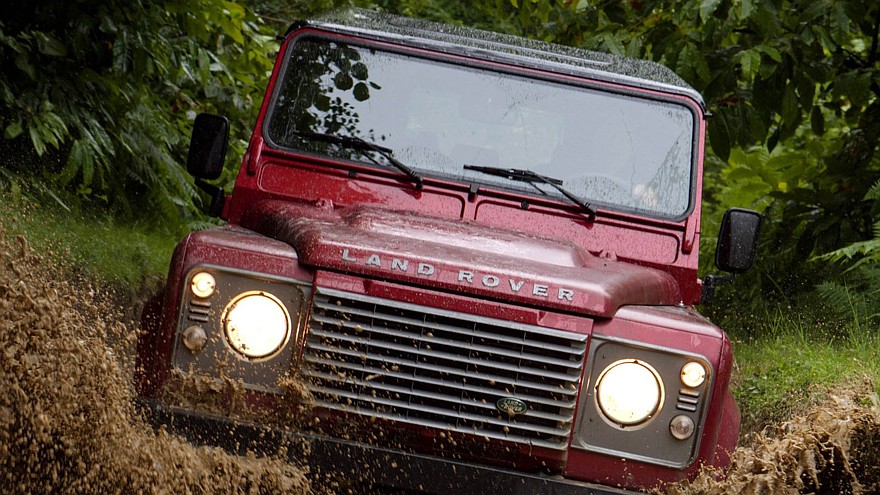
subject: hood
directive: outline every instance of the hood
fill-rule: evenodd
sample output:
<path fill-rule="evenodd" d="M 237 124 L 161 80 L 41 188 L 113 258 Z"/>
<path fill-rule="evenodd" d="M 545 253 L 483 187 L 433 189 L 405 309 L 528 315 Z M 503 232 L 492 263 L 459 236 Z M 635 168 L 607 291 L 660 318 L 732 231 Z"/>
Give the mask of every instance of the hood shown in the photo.
<path fill-rule="evenodd" d="M 537 237 L 467 221 L 435 218 L 412 213 L 357 206 L 344 208 L 324 207 L 277 201 L 262 201 L 251 206 L 241 219 L 241 226 L 287 243 L 297 251 L 300 263 L 316 268 L 350 273 L 517 303 L 606 317 L 613 316 L 617 309 L 626 305 L 674 305 L 681 301 L 679 287 L 672 276 L 663 271 L 598 257 L 567 241 Z"/>

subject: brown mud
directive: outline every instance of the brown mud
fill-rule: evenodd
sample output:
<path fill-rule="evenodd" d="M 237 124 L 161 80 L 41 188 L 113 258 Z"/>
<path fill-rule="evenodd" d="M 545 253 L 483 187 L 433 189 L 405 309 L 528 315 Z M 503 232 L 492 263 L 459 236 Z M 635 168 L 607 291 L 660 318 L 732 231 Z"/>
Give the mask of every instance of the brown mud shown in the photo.
<path fill-rule="evenodd" d="M 58 268 L 44 258 L 33 253 L 25 239 L 5 240 L 0 230 L 0 384 L 0 485 L 4 493 L 152 493 L 309 494 L 309 483 L 301 470 L 281 460 L 254 456 L 233 456 L 217 448 L 195 447 L 162 431 L 155 431 L 143 421 L 132 404 L 133 391 L 131 377 L 135 332 L 123 322 L 111 304 L 93 288 L 64 280 Z"/>
<path fill-rule="evenodd" d="M 131 381 L 136 330 L 101 291 L 66 279 L 57 263 L 34 253 L 24 238 L 4 239 L 0 226 L 0 384 L 0 486 L 3 493 L 174 493 L 311 494 L 310 478 L 299 468 L 279 459 L 254 455 L 236 456 L 216 448 L 197 447 L 147 424 L 132 404 L 134 393 Z M 712 472 L 704 472 L 694 481 L 664 488 L 669 495 L 704 494 L 880 494 L 880 408 L 868 382 L 832 396 L 803 416 L 753 435 L 733 456 L 735 461 L 725 479 Z M 328 474 L 312 486 L 322 491 L 353 493 L 351 487 Z M 291 395 L 307 398 L 308 392 L 296 381 L 285 384 Z M 218 386 L 193 382 L 190 387 Z"/>
<path fill-rule="evenodd" d="M 801 416 L 777 426 L 772 426 L 754 435 L 734 452 L 732 466 L 724 478 L 720 479 L 718 473 L 706 471 L 691 483 L 667 487 L 666 494 L 671 495 L 704 494 L 709 495 L 734 494 L 855 494 L 880 494 L 880 407 L 877 396 L 873 393 L 870 381 L 866 379 L 864 383 L 849 386 L 849 390 L 839 391 Z"/>

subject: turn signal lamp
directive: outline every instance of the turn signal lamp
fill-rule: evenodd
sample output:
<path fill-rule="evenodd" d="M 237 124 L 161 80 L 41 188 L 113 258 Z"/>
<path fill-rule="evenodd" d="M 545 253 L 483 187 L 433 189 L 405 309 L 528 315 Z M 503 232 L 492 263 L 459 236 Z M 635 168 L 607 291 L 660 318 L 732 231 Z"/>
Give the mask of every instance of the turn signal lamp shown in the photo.
<path fill-rule="evenodd" d="M 216 289 L 216 282 L 214 278 L 210 273 L 204 272 L 199 272 L 194 275 L 191 281 L 191 290 L 194 295 L 200 298 L 208 298 L 213 295 Z"/>
<path fill-rule="evenodd" d="M 684 385 L 691 388 L 696 388 L 704 383 L 707 373 L 705 367 L 700 363 L 691 361 L 684 365 L 681 370 L 681 380 Z"/>

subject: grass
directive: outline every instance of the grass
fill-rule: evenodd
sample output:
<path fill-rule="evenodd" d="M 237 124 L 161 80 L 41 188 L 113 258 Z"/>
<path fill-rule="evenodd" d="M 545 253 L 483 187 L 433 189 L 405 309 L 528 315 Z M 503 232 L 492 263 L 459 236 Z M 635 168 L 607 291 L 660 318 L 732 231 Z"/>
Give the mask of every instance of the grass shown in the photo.
<path fill-rule="evenodd" d="M 742 411 L 744 433 L 758 431 L 768 424 L 784 421 L 805 410 L 837 389 L 846 389 L 850 384 L 869 380 L 876 393 L 880 391 L 880 339 L 873 330 L 855 322 L 839 324 L 833 333 L 821 326 L 807 323 L 790 313 L 778 310 L 773 314 L 766 315 L 765 328 L 759 334 L 742 337 L 734 335 L 734 351 L 738 367 L 734 383 L 734 393 Z"/>
<path fill-rule="evenodd" d="M 74 275 L 104 282 L 112 286 L 134 292 L 153 286 L 164 279 L 173 249 L 179 238 L 177 233 L 164 232 L 141 223 L 121 220 L 106 212 L 83 211 L 76 209 L 68 211 L 51 202 L 39 203 L 21 196 L 11 196 L 0 189 L 0 211 L 2 215 L 0 229 L 8 238 L 24 234 L 33 250 L 56 258 L 58 266 Z"/>

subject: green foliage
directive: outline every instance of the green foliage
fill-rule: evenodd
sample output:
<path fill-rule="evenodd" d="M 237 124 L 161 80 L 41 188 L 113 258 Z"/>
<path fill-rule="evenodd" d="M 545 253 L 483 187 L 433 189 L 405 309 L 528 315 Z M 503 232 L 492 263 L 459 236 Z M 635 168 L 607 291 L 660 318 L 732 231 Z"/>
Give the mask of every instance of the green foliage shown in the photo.
<path fill-rule="evenodd" d="M 163 2 L 130 2 L 86 0 L 74 3 L 52 2 L 15 2 L 0 25 L 0 124 L 4 139 L 0 144 L 5 169 L 30 172 L 70 200 L 78 200 L 135 212 L 161 212 L 162 219 L 197 219 L 198 194 L 182 168 L 191 120 L 200 111 L 216 111 L 232 117 L 235 131 L 229 165 L 241 157 L 272 62 L 271 52 L 278 47 L 262 30 L 261 20 L 239 3 L 202 0 L 170 0 Z M 223 179 L 229 181 L 231 169 Z"/>

